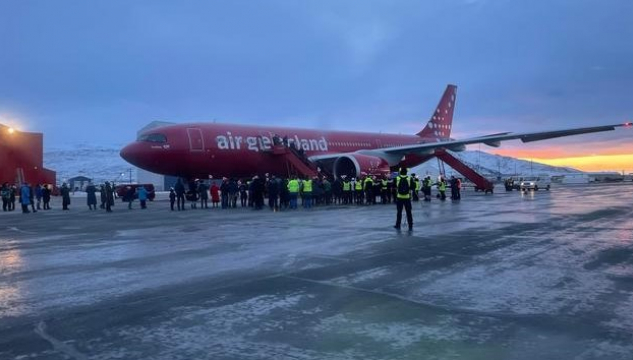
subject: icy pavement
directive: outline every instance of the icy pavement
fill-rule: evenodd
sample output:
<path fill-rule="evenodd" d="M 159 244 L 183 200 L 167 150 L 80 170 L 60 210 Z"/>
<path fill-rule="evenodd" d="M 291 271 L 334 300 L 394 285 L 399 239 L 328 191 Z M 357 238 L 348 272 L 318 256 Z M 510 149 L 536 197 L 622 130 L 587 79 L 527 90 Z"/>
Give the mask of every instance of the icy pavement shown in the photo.
<path fill-rule="evenodd" d="M 246 210 L 192 210 L 171 213 L 166 202 L 149 203 L 149 210 L 128 210 L 118 203 L 113 214 L 88 211 L 81 201 L 74 201 L 69 212 L 57 210 L 26 215 L 0 212 L 0 359 L 628 359 L 633 356 L 633 188 L 631 184 L 609 186 L 565 187 L 531 193 L 466 194 L 460 203 L 434 201 L 414 204 L 415 232 L 394 232 L 395 206 L 335 207 L 277 213 Z"/>

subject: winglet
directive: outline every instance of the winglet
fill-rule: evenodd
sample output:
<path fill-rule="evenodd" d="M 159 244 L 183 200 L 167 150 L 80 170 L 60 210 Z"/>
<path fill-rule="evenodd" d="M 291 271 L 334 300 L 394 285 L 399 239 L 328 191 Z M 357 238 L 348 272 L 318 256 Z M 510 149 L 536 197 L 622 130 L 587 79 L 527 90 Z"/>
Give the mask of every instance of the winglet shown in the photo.
<path fill-rule="evenodd" d="M 431 139 L 445 139 L 450 138 L 450 134 L 452 129 L 453 112 L 455 107 L 457 86 L 449 84 L 446 89 L 439 103 L 430 119 L 422 130 L 416 134 L 419 137 Z"/>

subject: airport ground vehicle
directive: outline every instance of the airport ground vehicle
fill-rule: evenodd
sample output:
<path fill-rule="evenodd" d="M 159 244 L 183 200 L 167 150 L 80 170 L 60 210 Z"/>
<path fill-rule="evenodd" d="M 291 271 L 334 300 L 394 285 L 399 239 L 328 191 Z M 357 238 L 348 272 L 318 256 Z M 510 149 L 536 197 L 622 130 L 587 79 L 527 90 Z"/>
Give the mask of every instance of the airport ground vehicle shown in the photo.
<path fill-rule="evenodd" d="M 539 176 L 533 177 L 525 177 L 520 183 L 520 190 L 524 191 L 531 190 L 538 191 L 539 189 L 543 189 L 550 190 L 551 185 L 551 181 L 549 177 Z"/>
<path fill-rule="evenodd" d="M 115 192 L 119 198 L 123 201 L 123 197 L 124 197 L 128 187 L 132 187 L 135 191 L 135 199 L 138 199 L 137 187 L 144 186 L 147 191 L 148 195 L 148 200 L 153 201 L 155 198 L 155 189 L 153 184 L 120 184 L 115 187 Z"/>

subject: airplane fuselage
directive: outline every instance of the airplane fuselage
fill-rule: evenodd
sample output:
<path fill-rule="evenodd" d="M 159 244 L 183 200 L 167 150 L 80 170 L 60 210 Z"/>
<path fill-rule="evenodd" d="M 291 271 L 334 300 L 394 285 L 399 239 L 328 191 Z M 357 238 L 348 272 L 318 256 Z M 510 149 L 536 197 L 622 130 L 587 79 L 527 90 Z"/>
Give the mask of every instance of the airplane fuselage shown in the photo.
<path fill-rule="evenodd" d="M 375 133 L 317 130 L 309 129 L 253 126 L 207 123 L 192 123 L 167 126 L 149 130 L 141 134 L 137 141 L 125 147 L 121 152 L 121 156 L 134 165 L 155 173 L 176 176 L 205 178 L 210 175 L 214 177 L 228 176 L 235 177 L 246 177 L 258 174 L 269 173 L 281 176 L 288 176 L 288 170 L 285 163 L 271 154 L 274 142 L 280 140 L 303 151 L 307 157 L 326 154 L 347 153 L 421 143 L 425 140 L 419 136 Z M 400 166 L 414 166 L 423 161 L 424 156 L 407 156 Z"/>

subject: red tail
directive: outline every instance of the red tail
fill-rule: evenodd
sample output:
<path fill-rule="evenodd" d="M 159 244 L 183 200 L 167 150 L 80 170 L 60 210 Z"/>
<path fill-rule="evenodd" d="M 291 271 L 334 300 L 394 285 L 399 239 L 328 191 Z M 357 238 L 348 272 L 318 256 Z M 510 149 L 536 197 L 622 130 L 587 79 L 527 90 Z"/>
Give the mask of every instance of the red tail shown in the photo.
<path fill-rule="evenodd" d="M 453 116 L 456 100 L 456 94 L 457 86 L 448 84 L 446 89 L 435 111 L 425 127 L 421 131 L 416 134 L 421 137 L 434 139 L 443 138 L 450 138 L 450 135 L 452 127 Z"/>

